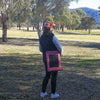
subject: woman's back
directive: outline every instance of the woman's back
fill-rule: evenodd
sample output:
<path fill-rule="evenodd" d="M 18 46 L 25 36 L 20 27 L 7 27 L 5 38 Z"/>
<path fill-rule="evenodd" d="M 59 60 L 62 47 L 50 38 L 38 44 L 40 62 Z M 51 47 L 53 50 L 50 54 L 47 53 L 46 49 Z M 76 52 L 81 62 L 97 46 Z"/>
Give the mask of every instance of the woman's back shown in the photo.
<path fill-rule="evenodd" d="M 39 39 L 42 51 L 42 52 L 51 51 L 57 51 L 57 49 L 53 42 L 53 39 L 54 35 L 52 34 L 51 36 L 43 37 L 42 35 L 40 39 Z"/>

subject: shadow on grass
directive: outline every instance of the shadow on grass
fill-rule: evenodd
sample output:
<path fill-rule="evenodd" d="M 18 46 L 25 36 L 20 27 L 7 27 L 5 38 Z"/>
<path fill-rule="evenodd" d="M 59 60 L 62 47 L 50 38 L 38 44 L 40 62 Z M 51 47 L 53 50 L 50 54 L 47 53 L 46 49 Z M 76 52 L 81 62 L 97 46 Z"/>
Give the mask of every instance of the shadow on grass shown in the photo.
<path fill-rule="evenodd" d="M 0 99 L 5 100 L 41 100 L 40 96 L 41 88 L 41 84 L 45 73 L 44 70 L 44 66 L 42 60 L 42 56 L 39 54 L 33 54 L 35 55 L 27 54 L 1 54 L 4 56 L 0 56 Z M 60 71 L 58 77 L 58 85 L 57 92 L 60 93 L 60 97 L 56 100 L 99 100 L 100 96 L 100 92 L 99 88 L 100 84 L 100 79 L 99 78 L 95 78 L 90 75 L 92 75 L 96 77 L 96 70 L 100 68 L 97 67 L 100 66 L 99 60 L 93 60 L 89 63 L 90 65 L 87 64 L 85 60 L 84 61 L 75 59 L 70 59 L 70 57 L 63 56 L 62 59 L 62 63 L 63 71 Z M 48 91 L 48 96 L 44 99 L 46 100 L 50 100 L 50 84 L 49 82 L 47 89 L 49 92 Z M 93 68 L 90 70 L 92 63 L 93 62 L 95 62 L 94 67 L 96 68 Z M 87 67 L 84 66 L 86 65 Z"/>
<path fill-rule="evenodd" d="M 3 40 L 0 38 L 0 44 L 7 45 L 11 45 L 24 46 L 28 45 L 29 46 L 38 46 L 38 41 L 39 43 L 38 39 L 34 39 L 24 38 L 7 38 L 8 41 L 6 43 L 1 41 Z"/>
<path fill-rule="evenodd" d="M 77 41 L 71 41 L 61 40 L 60 43 L 64 46 L 75 46 L 80 47 L 89 48 L 100 49 L 100 43 L 93 42 L 89 42 Z"/>
<path fill-rule="evenodd" d="M 0 56 L 0 99 L 1 100 L 1 98 L 5 98 L 3 100 L 6 98 L 6 97 L 11 99 L 12 100 L 30 100 L 34 98 L 37 98 L 38 96 L 36 97 L 34 96 L 40 92 L 40 87 L 44 72 L 44 69 L 41 58 L 42 59 L 41 55 L 33 55 L 17 54 L 8 54 L 5 56 Z M 30 98 L 28 97 L 31 96 Z M 37 100 L 39 100 L 38 98 Z"/>
<path fill-rule="evenodd" d="M 38 46 L 39 44 L 39 40 L 38 39 L 34 39 L 22 38 L 8 38 L 8 41 L 6 43 L 2 42 L 1 41 L 1 37 L 0 40 L 0 44 L 7 45 L 11 45 L 24 46 Z M 75 46 L 89 48 L 100 49 L 100 43 L 92 42 L 85 42 L 81 41 L 83 42 L 79 41 L 72 41 L 60 40 L 60 42 L 62 45 L 63 46 Z"/>

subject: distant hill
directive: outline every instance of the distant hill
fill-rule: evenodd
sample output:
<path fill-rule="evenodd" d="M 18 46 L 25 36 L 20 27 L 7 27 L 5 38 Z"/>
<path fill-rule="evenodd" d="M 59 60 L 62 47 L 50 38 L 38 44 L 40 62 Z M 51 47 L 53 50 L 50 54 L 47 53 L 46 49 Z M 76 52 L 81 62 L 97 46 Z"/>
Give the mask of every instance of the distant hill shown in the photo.
<path fill-rule="evenodd" d="M 88 16 L 89 16 L 95 19 L 96 20 L 96 24 L 99 25 L 100 25 L 100 12 L 99 14 L 98 10 L 93 9 L 85 7 L 81 7 L 83 8 L 69 9 L 71 10 L 82 9 L 87 15 Z"/>

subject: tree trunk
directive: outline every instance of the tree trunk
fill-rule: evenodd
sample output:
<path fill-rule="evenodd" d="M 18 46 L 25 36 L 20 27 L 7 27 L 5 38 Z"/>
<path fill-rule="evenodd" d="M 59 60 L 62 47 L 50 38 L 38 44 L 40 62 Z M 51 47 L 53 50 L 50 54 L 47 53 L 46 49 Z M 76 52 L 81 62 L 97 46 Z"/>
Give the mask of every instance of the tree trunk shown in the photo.
<path fill-rule="evenodd" d="M 91 29 L 89 27 L 89 33 L 88 31 L 89 35 L 91 33 Z"/>
<path fill-rule="evenodd" d="M 64 32 L 64 25 L 61 25 L 62 32 Z"/>
<path fill-rule="evenodd" d="M 33 27 L 33 32 L 34 30 L 34 25 Z"/>
<path fill-rule="evenodd" d="M 43 24 L 40 22 L 39 22 L 37 27 L 38 37 L 39 39 L 41 37 L 42 27 Z"/>
<path fill-rule="evenodd" d="M 27 31 L 29 31 L 29 27 L 30 27 L 29 23 L 27 21 Z"/>
<path fill-rule="evenodd" d="M 21 30 L 21 26 L 19 22 L 18 28 L 19 26 L 19 30 Z"/>
<path fill-rule="evenodd" d="M 29 31 L 29 26 L 27 26 L 27 31 Z"/>
<path fill-rule="evenodd" d="M 38 34 L 38 38 L 42 37 L 41 36 L 41 30 L 39 29 L 37 29 Z"/>
<path fill-rule="evenodd" d="M 7 27 L 3 28 L 2 32 L 3 30 L 2 36 L 2 40 L 3 42 L 7 42 L 7 28 L 5 28 Z"/>
<path fill-rule="evenodd" d="M 2 40 L 3 42 L 7 42 L 7 19 L 5 14 L 2 14 Z"/>

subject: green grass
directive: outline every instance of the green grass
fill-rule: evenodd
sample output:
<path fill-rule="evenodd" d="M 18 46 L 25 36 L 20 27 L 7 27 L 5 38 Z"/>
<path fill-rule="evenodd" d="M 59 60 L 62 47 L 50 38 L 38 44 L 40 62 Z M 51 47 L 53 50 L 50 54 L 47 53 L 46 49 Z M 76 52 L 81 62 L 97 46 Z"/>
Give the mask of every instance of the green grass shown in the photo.
<path fill-rule="evenodd" d="M 72 30 L 68 31 L 70 30 L 65 30 L 64 32 L 58 31 L 56 31 L 57 35 L 58 38 L 62 40 L 70 40 L 79 41 L 92 42 L 100 42 L 100 31 L 96 32 L 92 32 L 90 36 L 86 31 L 81 31 L 75 30 L 77 31 L 70 31 Z M 60 34 L 59 35 L 59 33 L 60 33 Z M 96 36 L 96 34 L 97 34 L 97 35 Z"/>
<path fill-rule="evenodd" d="M 39 53 L 38 42 L 39 44 L 37 33 L 35 32 L 29 32 L 21 30 L 11 29 L 13 30 L 8 30 L 8 41 L 5 43 L 3 43 L 0 38 L 0 99 L 1 100 L 41 100 L 40 96 L 42 81 L 45 73 L 44 66 L 42 60 L 42 56 L 40 52 Z M 91 99 L 95 100 L 99 100 L 100 96 L 99 94 L 100 92 L 99 88 L 100 84 L 100 35 L 90 35 L 82 33 L 66 32 L 65 33 L 55 32 L 55 34 L 58 38 L 63 48 L 63 54 L 61 58 L 61 66 L 62 64 L 63 71 L 59 72 L 58 76 L 57 87 L 57 91 L 61 96 L 56 100 L 91 100 Z M 50 96 L 50 81 L 47 88 L 48 95 L 49 94 L 45 99 L 47 100 L 51 100 L 49 96 Z M 0 33 L 0 37 L 2 36 L 1 31 Z"/>
<path fill-rule="evenodd" d="M 7 37 L 10 38 L 8 37 L 19 38 L 38 38 L 38 35 L 36 33 L 38 32 L 34 31 L 34 32 L 30 30 L 29 32 L 24 29 L 23 30 L 19 30 L 15 28 L 10 28 L 12 29 L 7 30 Z M 2 37 L 2 30 L 0 30 L 0 37 Z"/>
<path fill-rule="evenodd" d="M 87 31 L 83 30 L 66 30 L 65 28 L 64 32 L 74 33 L 81 34 L 88 34 L 88 29 Z M 90 32 L 91 35 L 96 35 L 94 34 L 100 35 L 100 30 L 91 30 L 91 34 Z M 61 30 L 57 30 L 60 32 L 61 32 Z"/>

